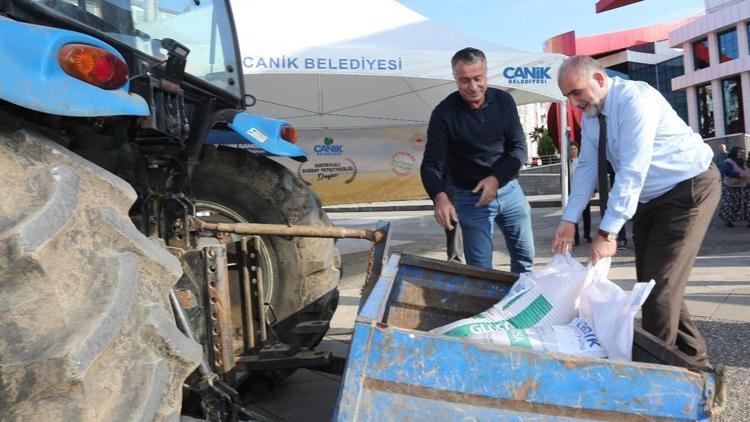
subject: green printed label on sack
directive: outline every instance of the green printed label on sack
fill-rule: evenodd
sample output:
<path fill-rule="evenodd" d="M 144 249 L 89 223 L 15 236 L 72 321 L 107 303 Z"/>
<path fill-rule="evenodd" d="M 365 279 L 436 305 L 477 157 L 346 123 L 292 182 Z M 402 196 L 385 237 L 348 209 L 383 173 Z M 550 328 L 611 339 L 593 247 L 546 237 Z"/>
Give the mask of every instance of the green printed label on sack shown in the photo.
<path fill-rule="evenodd" d="M 518 314 L 513 317 L 508 319 L 508 322 L 515 328 L 529 328 L 534 326 L 546 316 L 552 309 L 552 305 L 544 296 L 540 295 Z"/>
<path fill-rule="evenodd" d="M 532 349 L 531 342 L 527 334 L 524 330 L 510 329 L 507 333 L 511 346 Z"/>
<path fill-rule="evenodd" d="M 520 312 L 516 315 L 506 320 L 490 322 L 482 322 L 470 323 L 455 327 L 443 334 L 447 336 L 466 338 L 502 330 L 520 329 L 532 327 L 544 318 L 552 309 L 552 305 L 545 297 L 540 295 Z"/>
<path fill-rule="evenodd" d="M 511 328 L 506 321 L 498 321 L 494 322 L 482 322 L 465 324 L 454 328 L 444 333 L 444 335 L 462 338 L 468 338 L 483 334 L 506 330 Z"/>

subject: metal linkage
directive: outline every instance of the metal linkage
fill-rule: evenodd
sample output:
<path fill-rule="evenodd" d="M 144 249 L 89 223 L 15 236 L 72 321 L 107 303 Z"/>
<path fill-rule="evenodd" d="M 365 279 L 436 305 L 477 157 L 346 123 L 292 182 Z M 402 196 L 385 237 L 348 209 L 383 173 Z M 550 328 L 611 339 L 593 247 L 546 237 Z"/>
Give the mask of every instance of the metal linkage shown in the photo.
<path fill-rule="evenodd" d="M 213 231 L 251 235 L 272 235 L 302 237 L 335 238 L 350 238 L 365 239 L 375 242 L 379 242 L 384 239 L 385 234 L 378 230 L 369 230 L 332 227 L 302 226 L 292 226 L 268 224 L 238 223 L 207 223 L 195 218 L 190 218 L 189 222 L 192 227 L 198 230 L 205 231 Z"/>
<path fill-rule="evenodd" d="M 250 252 L 249 238 L 243 237 L 240 242 L 240 290 L 240 295 L 243 329 L 242 328 L 243 342 L 243 352 L 247 353 L 256 347 L 256 328 L 255 315 L 257 315 L 257 310 L 254 311 L 253 300 L 253 295 L 257 294 L 254 290 L 251 284 L 253 280 L 251 273 L 252 269 L 258 264 L 249 262 L 256 259 L 257 253 L 254 249 Z M 263 326 L 262 321 L 256 325 Z"/>
<path fill-rule="evenodd" d="M 263 345 L 268 338 L 266 313 L 264 300 L 265 296 L 264 285 L 260 268 L 258 243 L 260 239 L 256 236 L 243 236 L 240 241 L 238 246 L 241 251 L 240 258 L 241 272 L 240 277 L 241 302 L 243 322 L 243 339 L 245 354 L 259 345 Z"/>
<path fill-rule="evenodd" d="M 227 270 L 226 248 L 222 245 L 218 246 L 207 246 L 204 250 L 205 267 L 207 283 L 208 305 L 208 311 L 209 335 L 211 347 L 211 365 L 216 372 L 224 376 L 227 381 L 231 383 L 231 372 L 235 365 L 234 360 L 230 301 L 229 280 Z"/>
<path fill-rule="evenodd" d="M 201 384 L 206 387 L 195 390 L 201 395 L 205 410 L 208 415 L 210 421 L 224 421 L 237 422 L 241 413 L 251 418 L 248 420 L 265 420 L 262 416 L 249 411 L 240 405 L 240 393 L 226 383 L 215 373 L 209 367 L 203 358 L 199 363 L 198 371 L 202 380 Z M 174 311 L 178 328 L 192 341 L 197 341 L 190 327 L 190 323 L 174 289 L 171 289 L 169 298 Z"/>

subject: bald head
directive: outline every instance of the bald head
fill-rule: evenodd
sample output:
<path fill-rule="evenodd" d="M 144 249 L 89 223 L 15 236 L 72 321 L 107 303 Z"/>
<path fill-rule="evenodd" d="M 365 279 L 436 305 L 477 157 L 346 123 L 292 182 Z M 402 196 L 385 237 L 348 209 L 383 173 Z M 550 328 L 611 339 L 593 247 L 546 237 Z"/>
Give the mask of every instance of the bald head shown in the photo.
<path fill-rule="evenodd" d="M 573 104 L 587 115 L 593 117 L 600 113 L 603 107 L 607 92 L 608 84 L 606 73 L 601 64 L 589 56 L 577 55 L 569 58 L 562 64 L 558 72 L 558 84 L 561 91 Z"/>
<path fill-rule="evenodd" d="M 565 60 L 558 70 L 558 78 L 562 77 L 567 71 L 573 71 L 585 77 L 592 77 L 595 72 L 606 73 L 605 69 L 598 61 L 587 55 L 575 55 Z"/>

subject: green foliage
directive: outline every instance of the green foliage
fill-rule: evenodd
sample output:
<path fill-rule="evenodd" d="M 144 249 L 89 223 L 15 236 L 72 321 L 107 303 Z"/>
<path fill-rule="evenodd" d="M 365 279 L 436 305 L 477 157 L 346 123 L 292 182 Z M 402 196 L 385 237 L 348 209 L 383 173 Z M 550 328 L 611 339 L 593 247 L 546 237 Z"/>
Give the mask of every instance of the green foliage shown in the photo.
<path fill-rule="evenodd" d="M 556 154 L 556 150 L 553 141 L 551 137 L 547 132 L 540 138 L 537 150 L 539 156 L 551 156 Z"/>
<path fill-rule="evenodd" d="M 532 142 L 538 142 L 546 133 L 547 135 L 547 129 L 543 126 L 539 127 L 537 127 L 532 130 L 529 134 L 532 140 Z"/>
<path fill-rule="evenodd" d="M 556 154 L 556 149 L 552 138 L 545 127 L 541 126 L 534 129 L 529 135 L 532 139 L 532 142 L 538 142 L 537 149 L 537 155 L 542 158 L 543 164 L 548 164 L 552 156 Z"/>

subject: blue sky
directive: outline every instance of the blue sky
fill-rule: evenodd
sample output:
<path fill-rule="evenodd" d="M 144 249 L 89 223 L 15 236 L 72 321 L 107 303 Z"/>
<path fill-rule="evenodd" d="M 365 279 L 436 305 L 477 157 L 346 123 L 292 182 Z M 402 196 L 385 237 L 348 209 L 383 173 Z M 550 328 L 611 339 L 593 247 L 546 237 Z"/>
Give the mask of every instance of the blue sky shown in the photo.
<path fill-rule="evenodd" d="M 438 23 L 499 44 L 527 51 L 541 52 L 544 39 L 575 29 L 577 36 L 596 35 L 687 18 L 704 12 L 704 0 L 648 0 L 599 14 L 595 13 L 595 0 L 431 0 L 397 0 L 402 4 L 424 15 Z"/>

